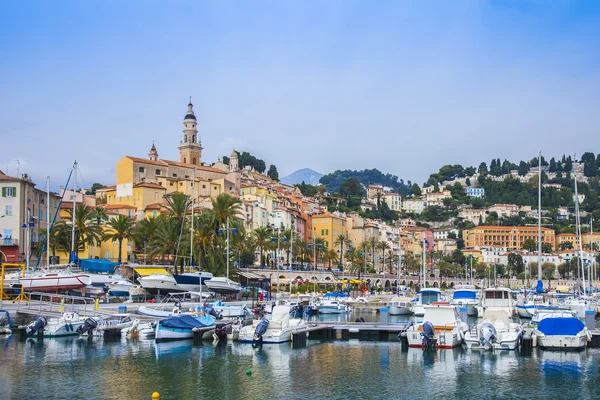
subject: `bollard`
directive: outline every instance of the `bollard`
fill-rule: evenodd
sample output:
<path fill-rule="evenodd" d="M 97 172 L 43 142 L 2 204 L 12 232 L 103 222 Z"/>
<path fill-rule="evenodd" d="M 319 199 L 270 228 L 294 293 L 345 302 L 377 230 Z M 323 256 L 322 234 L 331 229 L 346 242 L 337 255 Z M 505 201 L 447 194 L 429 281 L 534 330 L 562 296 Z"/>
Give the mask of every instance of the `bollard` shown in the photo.
<path fill-rule="evenodd" d="M 98 311 L 99 309 L 99 298 L 96 298 L 95 301 L 95 311 Z"/>
<path fill-rule="evenodd" d="M 62 313 L 64 308 L 64 299 L 61 299 L 59 308 L 59 312 Z"/>
<path fill-rule="evenodd" d="M 381 308 L 380 309 L 380 324 L 383 325 L 388 325 L 389 323 L 389 317 L 388 319 L 389 313 L 389 308 L 385 307 Z"/>
<path fill-rule="evenodd" d="M 120 305 L 119 307 L 118 305 L 118 313 L 121 314 L 126 314 L 127 312 L 127 306 Z"/>
<path fill-rule="evenodd" d="M 158 400 L 160 398 L 160 394 L 158 392 L 154 392 L 152 395 L 152 399 L 154 400 Z"/>
<path fill-rule="evenodd" d="M 596 329 L 595 328 L 595 311 L 593 310 L 585 310 L 585 324 L 588 330 Z"/>
<path fill-rule="evenodd" d="M 462 322 L 467 323 L 468 317 L 468 309 L 465 307 L 460 307 L 459 309 L 459 313 L 460 319 Z"/>

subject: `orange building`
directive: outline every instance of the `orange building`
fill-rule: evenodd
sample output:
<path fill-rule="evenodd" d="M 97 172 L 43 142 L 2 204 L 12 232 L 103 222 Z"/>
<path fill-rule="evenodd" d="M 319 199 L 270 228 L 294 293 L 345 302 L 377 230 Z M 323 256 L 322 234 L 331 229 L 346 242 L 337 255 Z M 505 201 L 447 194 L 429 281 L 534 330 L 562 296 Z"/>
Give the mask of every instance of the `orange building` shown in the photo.
<path fill-rule="evenodd" d="M 538 228 L 533 226 L 479 226 L 465 231 L 463 235 L 465 239 L 465 244 L 467 248 L 473 248 L 477 246 L 487 246 L 502 247 L 512 249 L 521 250 L 524 242 L 528 239 L 533 239 L 537 244 L 538 234 Z M 555 247 L 555 231 L 549 228 L 542 227 L 542 242 L 551 244 L 553 251 Z"/>

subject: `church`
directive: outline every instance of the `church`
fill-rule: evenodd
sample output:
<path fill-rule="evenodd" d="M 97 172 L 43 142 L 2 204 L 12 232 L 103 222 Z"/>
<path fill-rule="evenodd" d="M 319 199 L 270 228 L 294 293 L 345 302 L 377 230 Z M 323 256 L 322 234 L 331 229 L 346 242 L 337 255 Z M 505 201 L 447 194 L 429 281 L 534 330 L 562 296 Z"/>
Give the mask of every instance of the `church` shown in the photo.
<path fill-rule="evenodd" d="M 236 151 L 232 151 L 229 166 L 219 162 L 212 167 L 202 162 L 202 146 L 198 133 L 196 116 L 190 99 L 183 122 L 183 133 L 179 146 L 179 161 L 161 159 L 153 142 L 147 158 L 125 156 L 118 161 L 116 167 L 116 185 L 97 190 L 97 197 L 106 204 L 106 209 L 140 219 L 160 213 L 161 204 L 165 202 L 164 197 L 176 191 L 195 197 L 196 202 L 201 205 L 210 203 L 210 198 L 214 198 L 223 192 L 238 197 L 240 188 L 241 174 Z"/>

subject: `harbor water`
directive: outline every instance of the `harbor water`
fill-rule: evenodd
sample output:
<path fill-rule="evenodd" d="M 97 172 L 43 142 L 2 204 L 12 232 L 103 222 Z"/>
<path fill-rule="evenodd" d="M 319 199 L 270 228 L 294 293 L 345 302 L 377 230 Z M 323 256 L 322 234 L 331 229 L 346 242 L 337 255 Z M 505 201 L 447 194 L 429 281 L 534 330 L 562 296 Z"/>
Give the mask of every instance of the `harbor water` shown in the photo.
<path fill-rule="evenodd" d="M 150 340 L 109 342 L 100 337 L 86 338 L 71 338 L 19 341 L 14 337 L 0 338 L 0 399 L 150 399 L 153 392 L 159 392 L 161 399 L 336 399 L 359 398 L 363 399 L 510 398 L 565 398 L 600 399 L 600 349 L 592 349 L 571 353 L 534 350 L 527 356 L 515 352 L 478 353 L 457 348 L 453 350 L 428 350 L 403 348 L 399 342 L 347 341 L 325 341 L 309 340 L 306 346 L 294 348 L 289 344 L 266 345 L 256 348 L 249 344 L 230 343 L 218 346 L 208 341 L 196 346 L 191 340 L 157 343 Z"/>

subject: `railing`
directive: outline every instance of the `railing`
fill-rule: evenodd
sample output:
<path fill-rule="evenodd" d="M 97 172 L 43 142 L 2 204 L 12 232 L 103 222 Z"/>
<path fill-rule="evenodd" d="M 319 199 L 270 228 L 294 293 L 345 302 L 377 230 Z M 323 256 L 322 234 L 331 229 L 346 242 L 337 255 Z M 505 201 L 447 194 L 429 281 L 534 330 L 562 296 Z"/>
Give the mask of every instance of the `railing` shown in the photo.
<path fill-rule="evenodd" d="M 38 292 L 27 292 L 28 300 L 24 302 L 18 302 L 17 311 L 22 310 L 38 311 L 41 315 L 42 311 L 59 313 L 64 312 L 77 312 L 83 315 L 89 315 L 88 312 L 93 313 L 98 313 L 95 309 L 95 300 L 90 298 L 78 296 L 62 295 Z"/>
<path fill-rule="evenodd" d="M 0 239 L 0 245 L 5 246 L 18 246 L 18 239 L 4 238 L 5 239 Z"/>

